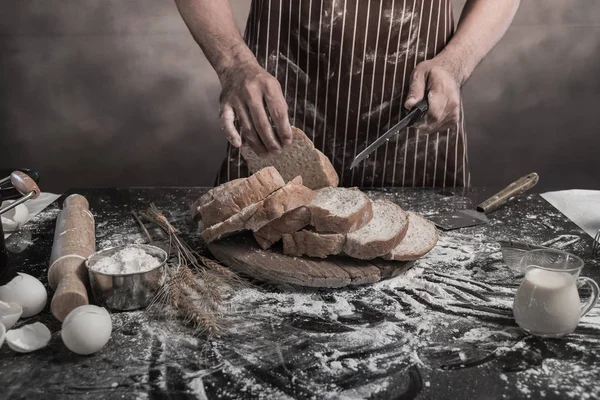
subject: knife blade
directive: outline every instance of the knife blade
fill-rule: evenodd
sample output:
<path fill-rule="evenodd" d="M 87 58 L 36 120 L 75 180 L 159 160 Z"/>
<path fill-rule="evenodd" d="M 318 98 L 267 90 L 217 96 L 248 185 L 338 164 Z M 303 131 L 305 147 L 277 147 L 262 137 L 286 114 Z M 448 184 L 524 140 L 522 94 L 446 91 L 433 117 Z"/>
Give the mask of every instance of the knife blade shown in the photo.
<path fill-rule="evenodd" d="M 415 105 L 403 119 L 393 126 L 370 145 L 355 157 L 349 169 L 356 167 L 359 163 L 368 158 L 373 151 L 388 141 L 393 136 L 397 134 L 406 128 L 414 124 L 424 117 L 428 110 L 428 103 L 426 99 L 423 99 Z"/>

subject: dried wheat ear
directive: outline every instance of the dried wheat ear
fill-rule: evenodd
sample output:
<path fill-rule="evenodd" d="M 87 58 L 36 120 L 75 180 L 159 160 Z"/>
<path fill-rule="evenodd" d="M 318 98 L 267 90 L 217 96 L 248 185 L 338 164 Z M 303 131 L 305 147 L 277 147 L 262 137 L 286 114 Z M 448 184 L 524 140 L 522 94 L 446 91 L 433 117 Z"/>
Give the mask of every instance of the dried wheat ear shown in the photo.
<path fill-rule="evenodd" d="M 200 254 L 191 248 L 184 240 L 179 237 L 178 232 L 170 223 L 166 217 L 153 203 L 147 210 L 140 212 L 141 219 L 136 213 L 132 213 L 150 242 L 155 242 L 146 228 L 142 219 L 158 227 L 168 248 L 169 258 L 167 262 L 167 272 L 165 281 L 148 310 L 159 318 L 166 319 L 176 319 L 193 329 L 195 334 L 211 336 L 220 334 L 224 331 L 223 313 L 227 297 L 232 293 L 234 288 L 248 285 L 245 281 L 235 273 L 211 259 Z"/>

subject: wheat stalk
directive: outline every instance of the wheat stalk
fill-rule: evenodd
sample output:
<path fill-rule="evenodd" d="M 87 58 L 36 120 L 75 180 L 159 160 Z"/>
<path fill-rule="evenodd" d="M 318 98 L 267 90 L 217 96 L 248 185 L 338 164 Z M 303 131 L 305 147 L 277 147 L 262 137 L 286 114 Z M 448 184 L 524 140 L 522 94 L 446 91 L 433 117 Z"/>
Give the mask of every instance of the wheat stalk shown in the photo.
<path fill-rule="evenodd" d="M 152 238 L 142 221 L 143 219 L 158 226 L 166 235 L 169 241 L 168 276 L 165 284 L 157 294 L 152 303 L 153 309 L 157 309 L 160 316 L 164 317 L 171 313 L 195 330 L 196 334 L 216 335 L 223 330 L 222 320 L 220 316 L 226 296 L 235 285 L 245 284 L 243 280 L 236 274 L 215 261 L 200 254 L 194 250 L 183 240 L 178 235 L 178 231 L 155 205 L 151 204 L 147 210 L 140 212 L 141 219 L 134 211 L 132 214 L 141 227 L 149 241 L 153 242 Z"/>

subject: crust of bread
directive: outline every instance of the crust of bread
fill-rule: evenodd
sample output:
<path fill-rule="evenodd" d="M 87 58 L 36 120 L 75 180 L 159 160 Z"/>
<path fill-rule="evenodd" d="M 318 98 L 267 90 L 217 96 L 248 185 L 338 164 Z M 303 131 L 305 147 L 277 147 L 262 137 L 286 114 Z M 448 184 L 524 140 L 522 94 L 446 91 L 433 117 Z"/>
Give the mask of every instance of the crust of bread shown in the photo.
<path fill-rule="evenodd" d="M 327 156 L 317 149 L 315 149 L 320 161 L 323 172 L 325 176 L 325 186 L 330 186 L 337 187 L 339 184 L 339 177 L 333 166 L 331 162 Z"/>
<path fill-rule="evenodd" d="M 331 186 L 337 186 L 339 183 L 339 178 L 334 168 L 329 159 L 315 148 L 313 142 L 300 129 L 293 127 L 293 140 L 292 144 L 285 146 L 280 154 L 270 154 L 263 157 L 258 156 L 247 144 L 242 145 L 240 152 L 248 164 L 248 167 L 251 172 L 255 172 L 267 166 L 274 166 L 285 180 L 288 181 L 299 175 L 303 177 L 304 185 L 314 190 L 324 187 Z"/>
<path fill-rule="evenodd" d="M 264 199 L 270 194 L 284 186 L 285 182 L 276 169 L 272 167 L 266 167 L 247 178 L 237 179 L 213 189 L 212 198 L 208 201 L 198 207 L 198 211 L 206 228 L 226 220 L 232 216 L 240 212 L 245 208 Z"/>
<path fill-rule="evenodd" d="M 302 184 L 302 178 L 298 176 L 281 188 L 270 194 L 264 199 L 245 208 L 240 212 L 222 222 L 207 228 L 201 232 L 201 237 L 208 243 L 232 233 L 244 230 L 249 230 L 256 231 L 277 218 L 292 210 L 310 203 L 314 197 L 314 192 Z"/>
<path fill-rule="evenodd" d="M 281 239 L 284 234 L 291 234 L 305 227 L 310 224 L 311 215 L 310 208 L 303 206 L 290 211 L 279 218 L 272 221 L 254 233 L 254 237 L 261 248 L 266 249 L 270 247 Z"/>

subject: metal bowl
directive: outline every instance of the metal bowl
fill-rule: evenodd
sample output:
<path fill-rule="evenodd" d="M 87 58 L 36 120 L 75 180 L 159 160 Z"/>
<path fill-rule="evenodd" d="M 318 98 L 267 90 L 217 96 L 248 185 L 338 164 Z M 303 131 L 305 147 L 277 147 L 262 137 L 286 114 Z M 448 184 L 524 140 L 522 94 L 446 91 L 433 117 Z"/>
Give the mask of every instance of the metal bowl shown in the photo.
<path fill-rule="evenodd" d="M 88 270 L 92 294 L 97 303 L 112 310 L 124 311 L 140 309 L 149 305 L 160 289 L 163 283 L 165 275 L 166 263 L 168 256 L 165 251 L 155 246 L 142 244 L 130 244 L 104 249 L 93 254 L 86 260 L 85 264 Z M 159 265 L 148 271 L 124 274 L 109 274 L 96 271 L 93 268 L 96 262 L 105 257 L 109 257 L 121 250 L 130 247 L 139 248 L 162 261 Z"/>

